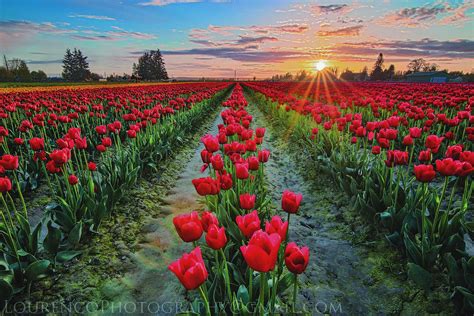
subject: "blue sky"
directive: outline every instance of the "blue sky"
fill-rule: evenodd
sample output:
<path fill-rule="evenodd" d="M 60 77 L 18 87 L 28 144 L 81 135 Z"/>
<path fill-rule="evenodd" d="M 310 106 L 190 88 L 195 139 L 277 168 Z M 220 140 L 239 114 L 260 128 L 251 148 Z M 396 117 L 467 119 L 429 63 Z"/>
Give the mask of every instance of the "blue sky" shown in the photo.
<path fill-rule="evenodd" d="M 91 70 L 98 73 L 130 73 L 132 64 L 144 50 L 158 48 L 163 51 L 169 74 L 176 77 L 192 76 L 232 77 L 235 69 L 239 76 L 264 78 L 276 73 L 293 72 L 301 69 L 312 70 L 316 61 L 324 59 L 329 66 L 359 70 L 366 65 L 370 67 L 379 52 L 383 52 L 387 64 L 393 63 L 398 70 L 405 70 L 410 59 L 422 57 L 445 68 L 468 71 L 474 69 L 474 2 L 469 0 L 435 1 L 399 1 L 389 0 L 367 1 L 325 1 L 175 0 L 81 1 L 77 0 L 63 1 L 36 0 L 24 1 L 0 0 L 0 54 L 25 59 L 31 69 L 43 69 L 50 75 L 60 75 L 61 61 L 66 48 L 79 48 L 89 57 Z"/>

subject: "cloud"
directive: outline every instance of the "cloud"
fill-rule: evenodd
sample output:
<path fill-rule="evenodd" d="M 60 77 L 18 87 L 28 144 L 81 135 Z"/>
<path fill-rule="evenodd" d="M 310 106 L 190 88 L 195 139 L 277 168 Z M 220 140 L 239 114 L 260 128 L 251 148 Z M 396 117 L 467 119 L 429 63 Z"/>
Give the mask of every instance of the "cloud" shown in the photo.
<path fill-rule="evenodd" d="M 201 0 L 150 0 L 152 1 L 139 3 L 139 5 L 146 6 L 164 6 L 172 4 L 181 3 L 194 3 L 201 2 Z"/>
<path fill-rule="evenodd" d="M 337 29 L 331 30 L 321 30 L 317 32 L 317 35 L 321 37 L 326 37 L 347 36 L 359 36 L 361 29 L 365 27 L 362 25 L 356 25 L 358 26 L 354 26 Z"/>
<path fill-rule="evenodd" d="M 225 58 L 237 61 L 248 62 L 266 62 L 270 63 L 281 62 L 285 60 L 303 58 L 311 56 L 307 53 L 294 51 L 262 50 L 234 47 L 221 47 L 219 48 L 198 48 L 182 50 L 162 51 L 164 56 L 169 55 L 195 55 L 210 56 L 218 58 Z"/>
<path fill-rule="evenodd" d="M 447 16 L 440 20 L 440 24 L 442 25 L 446 25 L 461 24 L 465 22 L 470 20 L 470 19 L 466 14 L 467 10 L 474 8 L 474 2 L 470 2 L 468 1 L 463 4 L 452 11 L 452 15 Z"/>
<path fill-rule="evenodd" d="M 266 42 L 274 42 L 278 41 L 278 38 L 270 36 L 261 36 L 257 37 L 247 36 L 240 36 L 240 38 L 237 42 L 237 44 L 245 44 L 243 45 L 252 44 L 260 44 Z"/>
<path fill-rule="evenodd" d="M 418 7 L 404 8 L 394 12 L 392 12 L 374 21 L 381 25 L 402 25 L 410 27 L 415 27 L 426 26 L 431 23 L 439 21 L 442 24 L 451 24 L 464 22 L 470 19 L 466 15 L 466 11 L 474 7 L 474 3 L 467 1 L 464 3 L 456 6 L 452 6 L 447 3 L 439 3 L 435 5 L 428 4 Z"/>
<path fill-rule="evenodd" d="M 58 27 L 54 24 L 50 22 L 37 23 L 35 22 L 16 20 L 7 20 L 3 21 L 0 21 L 0 42 L 3 49 L 10 49 L 22 43 L 27 42 L 33 35 L 38 34 L 46 34 L 58 35 L 74 33 L 78 31 Z"/>
<path fill-rule="evenodd" d="M 50 22 L 37 23 L 28 21 L 12 20 L 7 20 L 5 21 L 0 21 L 0 28 L 2 31 L 15 32 L 35 32 L 52 33 L 57 34 L 72 33 L 76 31 L 66 29 L 58 28 L 57 26 Z"/>
<path fill-rule="evenodd" d="M 105 35 L 72 35 L 71 37 L 74 39 L 78 40 L 82 40 L 101 41 L 110 41 L 119 40 L 117 39 L 119 38 Z"/>
<path fill-rule="evenodd" d="M 62 60 L 60 59 L 56 59 L 58 60 L 26 60 L 26 63 L 29 64 L 36 64 L 40 65 L 47 64 L 58 64 L 62 63 Z"/>
<path fill-rule="evenodd" d="M 341 13 L 346 11 L 349 8 L 347 4 L 332 4 L 328 5 L 311 5 L 311 10 L 316 13 L 320 14 Z"/>
<path fill-rule="evenodd" d="M 112 31 L 103 32 L 91 31 L 89 30 L 83 31 L 79 34 L 72 35 L 71 37 L 78 40 L 104 41 L 128 40 L 132 38 L 142 40 L 149 40 L 157 38 L 154 34 L 138 32 L 128 31 L 123 29 L 116 26 L 112 26 Z"/>
<path fill-rule="evenodd" d="M 440 41 L 426 38 L 421 40 L 395 41 L 381 41 L 338 44 L 329 49 L 329 54 L 338 54 L 355 56 L 375 56 L 380 53 L 392 57 L 402 57 L 408 60 L 412 58 L 421 57 L 434 59 L 445 58 L 455 59 L 464 58 L 474 58 L 474 41 L 465 39 L 460 39 L 448 41 Z"/>
<path fill-rule="evenodd" d="M 99 20 L 112 21 L 117 20 L 114 18 L 106 16 L 88 15 L 71 15 L 68 17 L 73 18 L 81 18 L 88 19 Z"/>

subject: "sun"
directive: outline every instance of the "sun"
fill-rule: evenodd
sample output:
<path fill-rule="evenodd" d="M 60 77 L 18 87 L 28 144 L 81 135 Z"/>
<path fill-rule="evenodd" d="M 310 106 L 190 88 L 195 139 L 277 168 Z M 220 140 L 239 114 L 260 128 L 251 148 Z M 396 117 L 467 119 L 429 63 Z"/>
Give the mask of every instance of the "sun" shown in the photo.
<path fill-rule="evenodd" d="M 315 70 L 320 71 L 324 69 L 326 66 L 327 68 L 327 62 L 324 60 L 320 60 L 316 62 L 314 62 L 313 67 Z"/>

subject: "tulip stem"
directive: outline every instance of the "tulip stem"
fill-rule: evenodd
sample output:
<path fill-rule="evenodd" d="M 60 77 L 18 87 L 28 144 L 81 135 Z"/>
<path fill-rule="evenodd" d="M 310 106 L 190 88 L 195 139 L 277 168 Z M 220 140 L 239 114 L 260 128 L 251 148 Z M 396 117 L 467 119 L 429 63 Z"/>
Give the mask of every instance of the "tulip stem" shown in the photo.
<path fill-rule="evenodd" d="M 448 183 L 448 178 L 446 175 L 445 179 L 444 184 L 440 198 L 439 202 L 436 209 L 432 226 L 432 236 L 433 238 L 437 237 L 435 235 L 436 229 L 439 213 L 440 207 L 444 197 Z"/>
<path fill-rule="evenodd" d="M 297 274 L 294 274 L 294 280 L 293 297 L 293 301 L 292 312 L 295 313 L 296 307 L 297 288 Z"/>
<path fill-rule="evenodd" d="M 206 310 L 206 315 L 211 315 L 210 309 L 209 302 L 207 298 L 207 296 L 202 288 L 202 286 L 199 287 L 200 294 L 204 302 Z"/>
<path fill-rule="evenodd" d="M 259 306 L 259 310 L 260 308 L 263 316 L 264 313 L 264 309 L 265 291 L 266 273 L 261 273 L 260 276 L 260 289 Z"/>
<path fill-rule="evenodd" d="M 232 294 L 230 284 L 230 279 L 227 262 L 226 257 L 222 249 L 222 248 L 219 250 L 222 255 L 224 263 L 225 277 L 226 281 L 225 279 L 229 299 L 229 303 L 232 303 Z"/>
<path fill-rule="evenodd" d="M 249 268 L 249 302 L 252 302 L 253 286 L 253 273 L 252 269 Z"/>

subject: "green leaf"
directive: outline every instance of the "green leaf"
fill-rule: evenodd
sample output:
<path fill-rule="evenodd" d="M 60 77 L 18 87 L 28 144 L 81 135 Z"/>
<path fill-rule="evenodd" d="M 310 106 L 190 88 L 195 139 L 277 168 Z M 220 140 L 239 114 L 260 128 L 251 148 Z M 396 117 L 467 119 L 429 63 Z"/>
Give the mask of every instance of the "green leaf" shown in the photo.
<path fill-rule="evenodd" d="M 57 228 L 52 226 L 51 220 L 47 223 L 48 233 L 43 241 L 43 246 L 49 253 L 54 254 L 58 251 L 61 239 L 61 231 Z"/>
<path fill-rule="evenodd" d="M 26 268 L 25 272 L 25 276 L 29 282 L 32 282 L 37 280 L 44 276 L 47 272 L 50 265 L 50 261 L 48 260 L 40 260 L 32 263 Z"/>
<path fill-rule="evenodd" d="M 249 301 L 249 295 L 248 290 L 245 285 L 240 285 L 240 286 L 237 292 L 237 299 L 245 304 L 247 304 Z"/>
<path fill-rule="evenodd" d="M 82 222 L 78 222 L 71 231 L 68 238 L 68 243 L 73 249 L 77 248 L 78 245 L 80 241 L 82 234 L 82 226 L 83 226 Z"/>
<path fill-rule="evenodd" d="M 0 279 L 0 306 L 4 306 L 2 304 L 5 302 L 10 300 L 13 294 L 13 288 L 9 283 L 2 279 Z"/>
<path fill-rule="evenodd" d="M 416 264 L 412 263 L 408 263 L 408 277 L 413 281 L 420 287 L 422 288 L 427 292 L 429 292 L 432 284 L 432 278 L 431 273 L 427 271 L 420 266 Z"/>
<path fill-rule="evenodd" d="M 62 263 L 69 261 L 78 256 L 82 254 L 82 251 L 66 250 L 68 251 L 64 251 L 58 252 L 55 258 L 56 261 Z"/>

